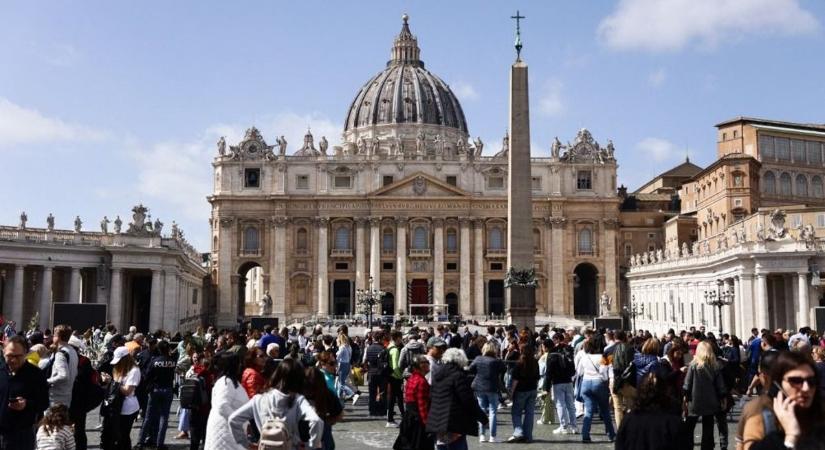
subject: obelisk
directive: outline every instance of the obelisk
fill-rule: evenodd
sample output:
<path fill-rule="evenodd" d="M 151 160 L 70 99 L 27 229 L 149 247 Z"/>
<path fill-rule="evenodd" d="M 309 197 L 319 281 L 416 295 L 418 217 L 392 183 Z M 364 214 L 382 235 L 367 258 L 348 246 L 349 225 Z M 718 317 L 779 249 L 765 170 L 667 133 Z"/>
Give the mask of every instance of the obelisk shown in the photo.
<path fill-rule="evenodd" d="M 520 20 L 524 18 L 518 11 L 515 17 L 517 27 L 515 47 L 518 56 L 511 68 L 510 83 L 510 104 L 509 119 L 510 141 L 508 160 L 508 229 L 507 261 L 508 271 L 505 281 L 509 298 L 508 321 L 520 329 L 524 327 L 534 328 L 536 314 L 533 235 L 532 230 L 533 226 L 530 145 L 528 78 L 528 66 L 521 58 Z"/>

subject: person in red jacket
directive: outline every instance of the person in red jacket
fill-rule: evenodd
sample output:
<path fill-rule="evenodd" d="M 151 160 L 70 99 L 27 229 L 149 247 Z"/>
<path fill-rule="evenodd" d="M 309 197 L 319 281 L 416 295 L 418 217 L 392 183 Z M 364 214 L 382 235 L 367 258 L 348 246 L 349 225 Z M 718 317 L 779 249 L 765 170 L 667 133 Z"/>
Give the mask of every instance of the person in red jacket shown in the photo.
<path fill-rule="evenodd" d="M 256 394 L 262 393 L 265 384 L 265 380 L 262 373 L 266 362 L 266 354 L 259 348 L 255 347 L 246 352 L 244 363 L 245 368 L 242 375 L 241 383 L 250 399 Z"/>
<path fill-rule="evenodd" d="M 410 366 L 411 374 L 406 383 L 404 395 L 405 410 L 398 438 L 395 443 L 394 449 L 408 449 L 431 450 L 434 446 L 433 438 L 426 433 L 426 427 L 430 405 L 430 386 L 425 377 L 429 371 L 429 361 L 425 356 L 421 355 L 414 358 Z"/>

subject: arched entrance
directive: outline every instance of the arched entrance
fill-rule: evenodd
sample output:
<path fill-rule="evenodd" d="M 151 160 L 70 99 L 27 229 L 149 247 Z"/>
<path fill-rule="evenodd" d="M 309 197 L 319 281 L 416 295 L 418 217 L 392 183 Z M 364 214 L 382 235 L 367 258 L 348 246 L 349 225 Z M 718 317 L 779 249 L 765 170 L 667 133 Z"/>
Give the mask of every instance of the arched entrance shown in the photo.
<path fill-rule="evenodd" d="M 447 312 L 449 317 L 453 317 L 459 315 L 458 302 L 458 298 L 457 294 L 450 292 L 445 297 L 445 302 L 447 305 Z"/>
<path fill-rule="evenodd" d="M 493 315 L 503 315 L 505 311 L 505 301 L 504 284 L 503 280 L 489 280 L 488 285 L 488 306 L 487 313 Z"/>
<path fill-rule="evenodd" d="M 586 263 L 577 265 L 574 271 L 574 283 L 573 287 L 574 295 L 574 316 L 596 316 L 598 313 L 598 298 L 597 300 L 598 284 L 597 277 L 598 271 L 592 264 Z"/>
<path fill-rule="evenodd" d="M 385 316 L 394 316 L 395 312 L 395 301 L 393 293 L 387 293 L 383 296 L 382 301 L 381 310 L 381 314 Z"/>
<path fill-rule="evenodd" d="M 238 316 L 257 315 L 259 311 L 257 303 L 268 288 L 264 286 L 263 279 L 263 272 L 261 266 L 256 262 L 250 261 L 241 265 L 238 270 L 239 277 L 238 282 L 237 312 Z"/>

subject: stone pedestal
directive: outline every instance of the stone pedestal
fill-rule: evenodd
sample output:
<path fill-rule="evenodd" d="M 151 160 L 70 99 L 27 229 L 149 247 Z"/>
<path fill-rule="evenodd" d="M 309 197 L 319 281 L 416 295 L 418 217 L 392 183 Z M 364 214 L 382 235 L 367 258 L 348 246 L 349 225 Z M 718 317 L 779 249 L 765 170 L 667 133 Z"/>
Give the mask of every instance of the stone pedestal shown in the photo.
<path fill-rule="evenodd" d="M 535 296 L 536 292 L 534 287 L 512 286 L 508 288 L 510 297 L 510 307 L 508 311 L 508 323 L 515 325 L 519 330 L 525 327 L 535 329 L 535 320 L 537 309 Z"/>

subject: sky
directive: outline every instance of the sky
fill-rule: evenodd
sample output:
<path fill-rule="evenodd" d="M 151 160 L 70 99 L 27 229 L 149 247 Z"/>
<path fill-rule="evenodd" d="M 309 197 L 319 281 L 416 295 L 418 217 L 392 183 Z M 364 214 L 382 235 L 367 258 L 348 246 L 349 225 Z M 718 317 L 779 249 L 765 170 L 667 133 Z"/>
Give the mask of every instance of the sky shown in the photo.
<path fill-rule="evenodd" d="M 0 0 L 0 215 L 0 224 L 17 225 L 21 211 L 27 211 L 29 226 L 44 227 L 47 214 L 54 213 L 57 228 L 71 229 L 76 214 L 84 221 L 84 229 L 98 231 L 101 217 L 119 215 L 127 224 L 133 206 L 141 202 L 168 227 L 174 219 L 199 250 L 208 252 L 212 161 L 218 136 L 236 144 L 247 127 L 256 125 L 270 142 L 283 133 L 294 151 L 309 125 L 317 139 L 324 134 L 333 146 L 339 143 L 346 111 L 362 84 L 384 68 L 406 12 L 427 68 L 448 83 L 460 99 L 472 137 L 481 136 L 487 153 L 497 151 L 507 126 L 509 67 L 514 59 L 514 14 L 517 9 L 527 18 L 522 22 L 523 59 L 529 64 L 532 155 L 548 157 L 553 136 L 571 142 L 580 128 L 587 128 L 602 145 L 612 138 L 619 165 L 619 183 L 633 190 L 651 178 L 689 158 L 703 167 L 715 159 L 715 124 L 739 115 L 825 124 L 825 2 L 814 0 L 626 0 L 615 1 L 367 0 L 341 2 L 301 1 L 64 1 L 37 2 Z"/>

